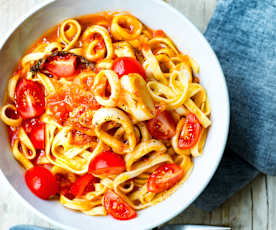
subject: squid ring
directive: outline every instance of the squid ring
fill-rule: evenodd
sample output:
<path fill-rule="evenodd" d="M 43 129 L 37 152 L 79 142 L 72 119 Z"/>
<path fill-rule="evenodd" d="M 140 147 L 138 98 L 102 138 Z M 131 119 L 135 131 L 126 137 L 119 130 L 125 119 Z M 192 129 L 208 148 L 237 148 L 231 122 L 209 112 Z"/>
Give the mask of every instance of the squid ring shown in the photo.
<path fill-rule="evenodd" d="M 97 110 L 93 118 L 93 119 L 92 123 L 95 128 L 96 135 L 99 136 L 97 137 L 112 148 L 114 152 L 121 154 L 127 153 L 133 151 L 136 145 L 136 138 L 133 124 L 126 114 L 122 111 L 118 109 L 114 108 L 102 108 L 98 110 Z M 124 129 L 125 130 L 128 143 L 126 144 L 114 137 L 109 134 L 102 129 L 102 125 L 107 122 L 109 122 L 110 121 L 114 121 L 121 124 Z"/>
<path fill-rule="evenodd" d="M 7 116 L 7 110 L 9 109 L 15 111 L 17 111 L 15 106 L 11 104 L 6 104 L 8 105 L 3 106 L 1 110 L 0 115 L 1 118 L 4 123 L 10 126 L 16 126 L 14 127 L 20 126 L 21 122 L 22 122 L 22 118 L 20 117 L 19 117 L 15 119 L 11 118 Z"/>
<path fill-rule="evenodd" d="M 113 37 L 118 40 L 131 40 L 136 38 L 141 34 L 142 30 L 143 27 L 141 22 L 136 19 L 135 17 L 128 15 L 118 15 L 113 18 L 111 26 L 111 32 Z M 122 24 L 126 25 L 131 28 L 132 28 L 131 31 L 128 30 L 121 26 Z"/>
<path fill-rule="evenodd" d="M 95 25 L 93 25 L 86 29 L 83 35 L 83 39 L 84 41 L 89 40 L 90 36 L 94 34 L 100 34 L 104 41 L 106 49 L 106 59 L 111 59 L 113 56 L 113 48 L 112 41 L 110 37 L 109 33 L 107 29 L 101 26 Z M 104 49 L 99 49 L 96 51 L 94 51 L 94 49 L 98 42 L 99 42 L 97 38 L 88 45 L 88 48 L 85 55 L 88 60 L 95 61 L 100 58 L 103 58 L 104 56 L 105 51 L 102 50 Z"/>
<path fill-rule="evenodd" d="M 59 31 L 60 31 L 61 40 L 67 45 L 64 49 L 64 51 L 66 51 L 72 48 L 76 43 L 81 33 L 81 27 L 79 23 L 76 20 L 72 19 L 67 19 L 69 20 L 65 20 L 62 24 Z M 68 27 L 67 31 L 66 28 L 66 27 Z M 70 39 L 71 37 L 71 41 Z"/>
<path fill-rule="evenodd" d="M 152 140 L 147 140 L 149 141 L 142 142 L 138 145 L 137 146 L 133 152 L 129 153 L 125 156 L 126 165 L 126 169 L 129 171 L 131 170 L 131 166 L 132 166 L 134 162 L 146 155 L 153 152 L 162 153 L 164 153 L 167 149 L 161 142 L 154 139 L 150 139 Z"/>
<path fill-rule="evenodd" d="M 95 98 L 99 104 L 100 104 L 107 107 L 115 107 L 118 100 L 120 92 L 120 83 L 119 79 L 117 75 L 114 71 L 110 70 L 101 70 L 96 76 L 94 80 L 94 84 L 93 86 L 95 94 Z M 106 83 L 107 79 L 111 88 L 111 94 L 108 98 L 104 96 Z M 101 87 L 102 84 L 105 87 Z"/>

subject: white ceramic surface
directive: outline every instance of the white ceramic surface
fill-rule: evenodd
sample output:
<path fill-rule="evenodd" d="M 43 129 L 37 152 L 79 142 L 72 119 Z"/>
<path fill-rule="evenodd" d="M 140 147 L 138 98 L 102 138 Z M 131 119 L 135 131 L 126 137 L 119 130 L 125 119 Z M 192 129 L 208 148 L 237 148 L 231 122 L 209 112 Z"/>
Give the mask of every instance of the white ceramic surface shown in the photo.
<path fill-rule="evenodd" d="M 7 134 L 4 125 L 0 123 L 0 167 L 3 175 L 21 200 L 39 215 L 63 228 L 76 230 L 105 229 L 116 229 L 120 230 L 127 229 L 149 229 L 167 221 L 185 209 L 202 191 L 208 183 L 215 171 L 221 159 L 227 138 L 229 123 L 229 106 L 228 93 L 222 71 L 214 53 L 200 32 L 179 12 L 160 0 L 89 0 L 60 0 L 56 1 L 49 1 L 34 9 L 21 20 L 0 44 L 1 49 L 0 56 L 0 102 L 2 102 L 9 75 L 24 52 L 46 30 L 67 18 L 73 17 L 105 10 L 125 10 L 130 12 L 147 25 L 154 29 L 163 29 L 172 39 L 181 51 L 189 53 L 197 60 L 201 68 L 200 79 L 207 91 L 212 106 L 212 126 L 209 132 L 203 156 L 195 160 L 195 167 L 189 179 L 168 199 L 156 205 L 138 213 L 138 217 L 132 220 L 123 222 L 117 221 L 109 217 L 90 217 L 83 214 L 66 209 L 56 201 L 43 201 L 34 196 L 25 185 L 22 167 L 13 159 L 8 143 Z"/>

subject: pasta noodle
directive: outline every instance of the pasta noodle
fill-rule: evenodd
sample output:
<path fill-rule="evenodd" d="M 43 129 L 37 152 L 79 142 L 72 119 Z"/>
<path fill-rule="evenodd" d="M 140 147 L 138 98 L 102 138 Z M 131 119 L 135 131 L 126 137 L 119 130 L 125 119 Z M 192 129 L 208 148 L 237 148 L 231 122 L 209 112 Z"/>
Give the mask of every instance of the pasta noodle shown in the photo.
<path fill-rule="evenodd" d="M 199 65 L 191 56 L 182 54 L 170 38 L 161 30 L 153 31 L 132 15 L 125 12 L 107 12 L 66 20 L 43 35 L 20 60 L 8 83 L 6 100 L 0 111 L 1 120 L 7 125 L 13 157 L 26 169 L 26 173 L 41 167 L 48 171 L 46 198 L 58 198 L 60 203 L 67 208 L 78 211 L 90 216 L 104 216 L 109 214 L 118 219 L 130 219 L 136 216 L 135 211 L 149 207 L 167 198 L 188 178 L 194 165 L 193 160 L 202 155 L 211 122 L 211 108 L 207 93 L 199 81 Z M 129 217 L 119 216 L 117 208 L 112 209 L 117 205 L 125 210 Z M 56 187 L 50 184 L 51 178 L 56 183 Z M 41 194 L 34 194 L 45 199 Z M 108 208 L 111 201 L 114 205 Z M 36 175 L 35 180 L 41 175 Z"/>

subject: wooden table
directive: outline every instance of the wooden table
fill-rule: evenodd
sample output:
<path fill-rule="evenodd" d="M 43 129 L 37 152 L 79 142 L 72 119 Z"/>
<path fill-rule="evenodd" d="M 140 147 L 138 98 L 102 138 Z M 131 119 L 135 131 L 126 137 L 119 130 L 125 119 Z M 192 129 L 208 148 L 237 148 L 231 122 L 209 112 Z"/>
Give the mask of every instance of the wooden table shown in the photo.
<path fill-rule="evenodd" d="M 209 213 L 204 212 L 192 206 L 191 206 L 178 216 L 171 220 L 169 223 L 185 224 L 183 223 L 196 224 L 230 225 L 235 230 L 276 230 L 276 177 L 272 177 L 260 175 L 251 183 L 229 200 L 221 207 Z M 18 201 L 9 188 L 1 186 L 0 193 L 0 230 L 7 230 L 12 226 L 18 224 L 31 224 L 49 227 L 57 229 L 52 225 L 40 218 L 24 207 L 22 203 Z M 168 2 L 185 14 L 203 33 L 215 8 L 216 0 L 168 0 Z M 0 0 L 0 34 L 6 33 L 16 21 L 30 9 L 44 0 Z M 4 185 L 3 184 L 0 177 L 0 185 Z"/>

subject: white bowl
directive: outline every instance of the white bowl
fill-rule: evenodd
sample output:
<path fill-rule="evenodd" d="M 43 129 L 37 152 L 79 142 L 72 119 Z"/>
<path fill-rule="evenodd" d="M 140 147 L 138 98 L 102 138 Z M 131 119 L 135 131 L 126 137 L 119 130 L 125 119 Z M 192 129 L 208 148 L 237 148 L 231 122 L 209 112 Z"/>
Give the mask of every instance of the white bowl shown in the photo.
<path fill-rule="evenodd" d="M 8 79 L 15 65 L 28 47 L 33 43 L 48 29 L 67 18 L 109 10 L 113 11 L 118 10 L 128 11 L 137 17 L 144 23 L 154 29 L 162 29 L 170 36 L 180 50 L 191 55 L 200 64 L 200 76 L 201 82 L 206 89 L 209 97 L 212 109 L 212 125 L 209 132 L 203 155 L 195 160 L 194 170 L 187 181 L 171 196 L 163 202 L 139 212 L 137 218 L 127 221 L 116 221 L 109 216 L 105 217 L 91 217 L 65 208 L 56 201 L 44 201 L 33 195 L 25 185 L 23 169 L 12 156 L 8 142 L 7 133 L 4 125 L 0 121 L 0 151 L 1 155 L 0 166 L 2 173 L 15 192 L 27 206 L 49 221 L 63 228 L 78 230 L 105 229 L 116 229 L 120 230 L 127 229 L 149 229 L 162 224 L 181 212 L 196 199 L 206 186 L 212 177 L 222 157 L 227 138 L 229 122 L 229 102 L 226 84 L 220 65 L 214 53 L 205 39 L 192 23 L 175 9 L 160 0 L 88 0 L 59 0 L 45 3 L 33 10 L 21 20 L 1 43 L 0 61 L 1 65 L 0 72 L 1 83 L 0 88 L 0 102 L 2 102 Z"/>

